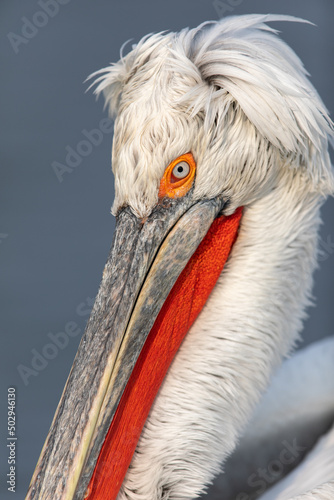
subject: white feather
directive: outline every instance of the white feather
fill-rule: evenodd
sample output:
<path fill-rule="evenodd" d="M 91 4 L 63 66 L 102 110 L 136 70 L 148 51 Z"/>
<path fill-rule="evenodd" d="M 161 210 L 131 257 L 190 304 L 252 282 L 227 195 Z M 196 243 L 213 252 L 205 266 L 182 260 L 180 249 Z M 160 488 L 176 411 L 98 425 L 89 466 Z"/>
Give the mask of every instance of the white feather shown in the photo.
<path fill-rule="evenodd" d="M 213 500 L 230 500 L 252 498 L 264 494 L 260 500 L 284 500 L 277 494 L 284 491 L 285 500 L 304 491 L 310 490 L 334 478 L 334 445 L 318 448 L 310 454 L 314 459 L 303 461 L 306 454 L 314 447 L 320 435 L 326 434 L 334 419 L 334 337 L 321 340 L 299 351 L 283 363 L 271 382 L 269 388 L 261 400 L 241 437 L 234 453 L 226 461 L 223 474 L 216 478 L 209 490 L 209 498 Z M 297 465 L 296 471 L 283 479 Z M 268 490 L 275 482 L 277 485 Z"/>
<path fill-rule="evenodd" d="M 230 198 L 236 197 L 234 205 L 250 201 L 263 193 L 258 187 L 267 189 L 278 169 L 295 168 L 310 181 L 310 188 L 325 195 L 333 191 L 333 180 L 327 148 L 327 137 L 333 135 L 333 125 L 321 100 L 307 77 L 301 62 L 291 49 L 264 23 L 270 21 L 299 20 L 288 16 L 253 15 L 227 18 L 217 22 L 205 23 L 198 28 L 177 33 L 157 34 L 145 37 L 125 56 L 117 63 L 94 74 L 101 75 L 97 80 L 96 95 L 103 91 L 112 116 L 117 114 L 113 151 L 116 194 L 113 212 L 128 203 L 139 216 L 145 217 L 156 203 L 159 183 L 164 170 L 171 160 L 190 149 L 194 154 L 198 167 L 195 189 L 196 197 L 213 196 L 224 190 Z"/>

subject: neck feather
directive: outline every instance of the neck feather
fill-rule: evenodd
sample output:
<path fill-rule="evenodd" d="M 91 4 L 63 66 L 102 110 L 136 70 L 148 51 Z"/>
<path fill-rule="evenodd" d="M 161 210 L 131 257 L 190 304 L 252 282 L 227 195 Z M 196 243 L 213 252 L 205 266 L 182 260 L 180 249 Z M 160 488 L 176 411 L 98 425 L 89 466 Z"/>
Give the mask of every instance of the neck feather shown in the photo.
<path fill-rule="evenodd" d="M 298 337 L 311 293 L 312 273 L 316 264 L 317 233 L 320 220 L 319 214 L 320 200 L 318 195 L 305 192 L 293 172 L 289 171 L 273 191 L 244 210 L 238 238 L 233 248 L 230 258 L 204 308 L 187 335 L 171 366 L 154 403 L 138 444 L 135 454 L 117 500 L 161 499 L 163 490 L 169 492 L 168 498 L 195 498 L 219 471 L 222 463 L 235 447 L 237 439 L 260 396 L 266 387 L 274 370 L 293 347 Z"/>

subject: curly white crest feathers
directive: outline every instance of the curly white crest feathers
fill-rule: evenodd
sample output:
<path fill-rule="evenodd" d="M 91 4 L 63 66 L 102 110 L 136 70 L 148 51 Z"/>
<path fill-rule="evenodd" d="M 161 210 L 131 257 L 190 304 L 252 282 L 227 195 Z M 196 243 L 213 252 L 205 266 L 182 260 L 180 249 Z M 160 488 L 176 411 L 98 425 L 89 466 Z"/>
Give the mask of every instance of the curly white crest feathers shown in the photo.
<path fill-rule="evenodd" d="M 334 191 L 334 184 L 328 152 L 328 139 L 333 140 L 333 124 L 322 101 L 307 77 L 307 73 L 298 57 L 277 35 L 277 31 L 265 23 L 276 21 L 308 22 L 291 16 L 271 15 L 245 15 L 205 23 L 194 29 L 185 29 L 178 33 L 160 33 L 146 36 L 116 63 L 93 74 L 98 77 L 93 84 L 98 84 L 94 92 L 98 95 L 103 91 L 111 116 L 117 115 L 121 102 L 123 110 L 138 98 L 152 99 L 152 84 L 148 81 L 164 70 L 170 77 L 154 81 L 154 89 L 158 94 L 165 111 L 174 106 L 169 102 L 164 103 L 165 95 L 172 90 L 166 87 L 173 85 L 172 103 L 184 113 L 188 110 L 192 117 L 201 115 L 206 131 L 222 120 L 232 106 L 237 104 L 243 112 L 244 119 L 249 121 L 260 135 L 278 150 L 284 162 L 303 169 L 307 174 L 316 190 L 325 194 Z M 141 129 L 138 119 L 137 134 L 144 134 L 145 120 Z M 186 138 L 190 132 L 186 129 L 178 131 Z M 165 145 L 167 149 L 169 138 L 166 132 Z"/>

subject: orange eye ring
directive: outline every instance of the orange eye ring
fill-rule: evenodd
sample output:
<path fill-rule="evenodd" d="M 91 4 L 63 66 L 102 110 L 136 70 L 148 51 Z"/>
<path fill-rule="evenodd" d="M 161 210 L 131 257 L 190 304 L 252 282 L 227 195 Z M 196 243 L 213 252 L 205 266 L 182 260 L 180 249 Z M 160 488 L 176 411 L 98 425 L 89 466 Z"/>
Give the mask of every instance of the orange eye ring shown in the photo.
<path fill-rule="evenodd" d="M 189 152 L 180 156 L 171 162 L 166 169 L 160 183 L 159 198 L 167 196 L 171 198 L 180 197 L 184 196 L 192 186 L 196 170 L 196 164 L 192 154 Z"/>

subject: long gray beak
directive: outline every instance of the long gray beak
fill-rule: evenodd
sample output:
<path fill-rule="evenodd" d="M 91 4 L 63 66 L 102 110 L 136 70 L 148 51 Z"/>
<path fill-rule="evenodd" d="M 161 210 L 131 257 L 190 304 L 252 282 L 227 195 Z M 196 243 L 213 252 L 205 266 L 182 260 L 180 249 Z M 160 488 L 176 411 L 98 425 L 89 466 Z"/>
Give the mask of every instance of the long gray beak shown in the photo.
<path fill-rule="evenodd" d="M 165 199 L 160 202 L 145 222 L 137 218 L 127 206 L 118 215 L 113 244 L 104 270 L 101 284 L 95 303 L 49 432 L 33 476 L 26 499 L 61 500 L 83 499 L 107 432 L 137 359 L 158 314 L 175 282 L 207 232 L 215 218 L 223 208 L 223 198 L 194 202 L 191 192 L 182 199 Z"/>

